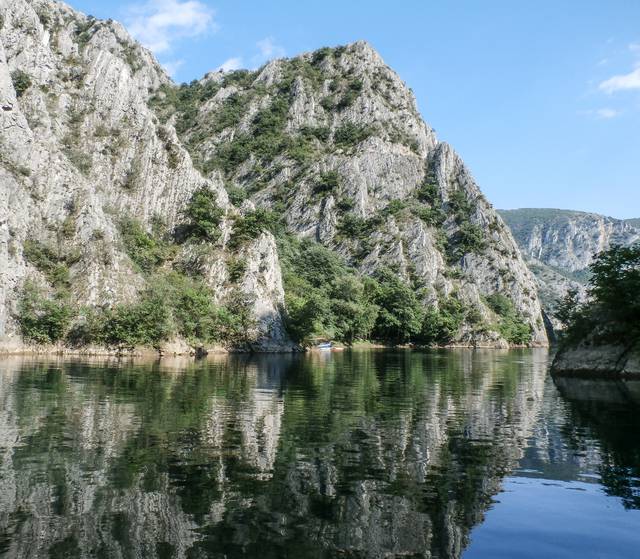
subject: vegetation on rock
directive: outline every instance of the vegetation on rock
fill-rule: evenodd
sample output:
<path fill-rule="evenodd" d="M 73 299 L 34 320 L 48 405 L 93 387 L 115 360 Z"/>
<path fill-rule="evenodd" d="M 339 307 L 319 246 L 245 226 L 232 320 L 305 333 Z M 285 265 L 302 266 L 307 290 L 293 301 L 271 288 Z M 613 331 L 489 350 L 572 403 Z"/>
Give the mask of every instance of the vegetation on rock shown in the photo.
<path fill-rule="evenodd" d="M 483 324 L 482 316 L 491 316 L 479 286 L 490 284 L 466 274 L 464 256 L 491 248 L 486 229 L 491 217 L 459 157 L 441 145 L 420 118 L 410 92 L 363 42 L 275 61 L 256 71 L 214 72 L 188 84 L 174 86 L 133 40 L 92 17 L 76 16 L 70 21 L 74 53 L 66 55 L 40 41 L 61 79 L 54 72 L 27 96 L 37 101 L 47 144 L 34 135 L 38 150 L 53 152 L 50 160 L 59 162 L 62 179 L 54 183 L 41 171 L 0 160 L 24 190 L 24 209 L 39 216 L 24 229 L 15 225 L 17 241 L 31 236 L 45 240 L 24 242 L 24 259 L 38 271 L 23 291 L 16 318 L 25 338 L 39 343 L 102 344 L 113 346 L 159 345 L 177 336 L 196 344 L 244 345 L 255 313 L 267 340 L 275 324 L 274 342 L 286 339 L 283 317 L 293 338 L 305 343 L 322 336 L 350 343 L 363 338 L 398 344 L 447 344 L 493 329 L 515 344 L 528 337 L 512 301 L 495 306 L 495 324 Z M 280 259 L 285 289 L 256 289 L 262 299 L 255 305 L 237 290 L 278 277 Z M 493 282 L 506 267 L 492 252 L 482 264 Z M 30 76 L 16 71 L 11 76 L 19 98 L 32 86 Z M 94 80 L 86 80 L 101 53 L 108 51 Z M 78 208 L 61 213 L 71 188 Z M 147 216 L 165 212 L 173 203 L 169 224 Z M 16 241 L 16 278 L 23 278 L 20 248 Z M 51 28 L 62 16 L 54 9 L 45 18 Z M 234 208 L 216 196 L 223 185 Z M 519 310 L 530 304 L 513 290 Z M 108 86 L 114 79 L 123 86 L 117 93 Z M 278 242 L 278 255 L 271 250 L 272 234 Z M 127 285 L 126 272 L 132 272 L 132 285 Z"/>
<path fill-rule="evenodd" d="M 21 70 L 16 70 L 11 73 L 11 77 L 16 95 L 18 98 L 22 97 L 27 90 L 31 87 L 32 81 L 29 75 L 25 72 Z"/>
<path fill-rule="evenodd" d="M 574 291 L 569 292 L 560 306 L 556 316 L 567 326 L 561 339 L 562 345 L 573 346 L 588 339 L 597 345 L 609 343 L 625 345 L 637 344 L 640 340 L 640 242 L 628 247 L 616 245 L 598 255 L 590 267 L 591 276 L 588 291 L 589 299 L 580 305 Z"/>
<path fill-rule="evenodd" d="M 217 195 L 207 187 L 202 187 L 194 192 L 183 213 L 185 220 L 178 228 L 176 234 L 180 240 L 192 240 L 198 242 L 214 242 L 219 238 L 220 234 L 219 226 L 224 216 L 224 210 L 217 205 Z"/>
<path fill-rule="evenodd" d="M 491 309 L 495 312 L 499 319 L 497 331 L 510 343 L 520 345 L 528 344 L 531 340 L 531 327 L 521 319 L 517 314 L 512 301 L 502 294 L 496 293 L 487 297 L 487 301 Z"/>
<path fill-rule="evenodd" d="M 72 313 L 68 302 L 61 298 L 48 298 L 33 282 L 27 281 L 23 288 L 18 310 L 18 321 L 23 335 L 26 340 L 41 344 L 56 343 L 64 337 L 67 331 Z"/>

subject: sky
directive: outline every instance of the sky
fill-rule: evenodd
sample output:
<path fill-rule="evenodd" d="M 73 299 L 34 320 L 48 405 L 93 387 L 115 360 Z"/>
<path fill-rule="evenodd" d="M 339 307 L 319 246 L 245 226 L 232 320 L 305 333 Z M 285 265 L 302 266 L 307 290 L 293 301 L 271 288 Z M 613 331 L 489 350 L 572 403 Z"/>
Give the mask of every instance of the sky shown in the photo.
<path fill-rule="evenodd" d="M 294 0 L 66 0 L 71 6 L 95 17 L 120 20 L 138 40 L 153 51 L 177 82 L 191 81 L 214 69 L 257 68 L 267 60 L 366 39 L 415 93 L 422 116 L 436 131 L 439 139 L 450 143 L 466 162 L 487 198 L 498 208 L 549 207 L 591 211 L 619 218 L 640 217 L 640 0 L 539 0 L 531 3 L 508 0 L 327 0 L 312 2 Z"/>

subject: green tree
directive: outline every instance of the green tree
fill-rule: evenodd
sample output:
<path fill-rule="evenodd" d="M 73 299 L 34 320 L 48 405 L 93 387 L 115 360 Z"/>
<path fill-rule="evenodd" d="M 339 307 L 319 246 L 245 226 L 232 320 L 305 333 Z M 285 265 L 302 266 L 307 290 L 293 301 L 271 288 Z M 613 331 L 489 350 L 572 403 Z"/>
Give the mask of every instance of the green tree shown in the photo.
<path fill-rule="evenodd" d="M 566 327 L 574 322 L 580 309 L 580 303 L 578 297 L 578 290 L 574 288 L 573 289 L 569 289 L 558 306 L 554 316 Z"/>
<path fill-rule="evenodd" d="M 258 208 L 253 211 L 247 213 L 243 216 L 236 217 L 233 223 L 233 230 L 229 244 L 231 248 L 236 249 L 249 242 L 258 238 L 263 232 L 268 231 L 276 233 L 280 230 L 281 225 L 279 216 L 272 211 L 262 208 Z"/>
<path fill-rule="evenodd" d="M 337 279 L 333 288 L 333 299 L 331 307 L 333 314 L 333 323 L 335 327 L 335 334 L 337 338 L 350 343 L 357 339 L 365 339 L 369 337 L 375 325 L 379 310 L 377 306 L 369 300 L 364 283 L 354 275 L 347 275 Z"/>
<path fill-rule="evenodd" d="M 465 312 L 464 307 L 460 301 L 454 297 L 449 297 L 440 304 L 439 309 L 431 308 L 426 311 L 422 325 L 420 336 L 421 343 L 444 345 L 454 342 L 462 324 L 465 318 Z"/>
<path fill-rule="evenodd" d="M 220 237 L 220 231 L 219 227 L 224 215 L 224 210 L 217 205 L 217 195 L 206 186 L 200 188 L 193 193 L 189 202 L 183 213 L 185 221 L 177 230 L 177 235 L 180 240 L 192 239 L 196 241 L 205 242 L 214 242 Z"/>
<path fill-rule="evenodd" d="M 72 313 L 69 304 L 63 300 L 56 300 L 48 298 L 42 294 L 35 284 L 27 280 L 24 286 L 18 309 L 18 319 L 23 337 L 28 340 L 38 343 L 54 343 L 62 339 L 67 331 Z"/>
<path fill-rule="evenodd" d="M 395 274 L 388 270 L 382 270 L 376 276 L 378 284 L 375 290 L 374 302 L 380 307 L 374 331 L 375 336 L 381 339 L 393 341 L 397 343 L 406 343 L 415 337 L 421 330 L 424 317 L 424 311 L 413 290 Z"/>
<path fill-rule="evenodd" d="M 565 299 L 559 309 L 559 318 L 565 322 L 566 328 L 561 339 L 562 344 L 575 344 L 592 337 L 597 342 L 609 342 L 625 344 L 635 344 L 640 340 L 640 243 L 627 247 L 616 245 L 598 255 L 590 267 L 591 275 L 588 292 L 589 298 L 585 303 L 578 304 L 575 296 L 570 293 Z"/>
<path fill-rule="evenodd" d="M 499 319 L 497 330 L 509 343 L 522 345 L 530 343 L 532 334 L 531 328 L 518 314 L 512 301 L 504 295 L 499 293 L 494 293 L 487 297 L 486 301 L 490 308 L 498 315 Z"/>
<path fill-rule="evenodd" d="M 151 291 L 144 293 L 140 301 L 135 305 L 120 304 L 106 311 L 105 315 L 104 330 L 102 336 L 105 342 L 112 345 L 121 345 L 129 347 L 137 345 L 144 345 L 155 346 L 170 336 L 171 330 L 169 321 L 170 313 L 165 300 Z"/>
<path fill-rule="evenodd" d="M 615 245 L 608 250 L 599 254 L 590 267 L 591 273 L 589 292 L 590 297 L 605 311 L 610 321 L 628 327 L 637 332 L 640 327 L 640 242 L 632 246 L 627 247 Z"/>
<path fill-rule="evenodd" d="M 125 250 L 134 263 L 139 267 L 142 272 L 147 273 L 151 272 L 171 256 L 172 248 L 169 243 L 164 240 L 157 229 L 151 234 L 146 231 L 138 220 L 130 217 L 123 217 L 118 223 L 119 231 Z"/>

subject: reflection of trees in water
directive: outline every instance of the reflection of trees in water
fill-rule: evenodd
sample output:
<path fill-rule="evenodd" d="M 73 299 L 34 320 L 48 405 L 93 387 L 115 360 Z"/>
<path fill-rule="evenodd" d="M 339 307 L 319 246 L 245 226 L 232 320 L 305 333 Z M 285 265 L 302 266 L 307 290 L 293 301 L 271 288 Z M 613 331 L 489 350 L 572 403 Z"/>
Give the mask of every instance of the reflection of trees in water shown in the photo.
<path fill-rule="evenodd" d="M 563 426 L 563 435 L 570 447 L 577 452 L 585 452 L 585 431 L 594 439 L 599 451 L 599 473 L 607 494 L 621 498 L 623 505 L 627 508 L 640 509 L 640 380 L 606 380 L 559 377 L 553 380 L 563 396 L 569 403 L 569 414 Z"/>
<path fill-rule="evenodd" d="M 215 362 L 179 363 L 174 372 L 159 364 L 92 367 L 62 361 L 53 365 L 18 364 L 0 375 L 4 390 L 0 431 L 4 436 L 0 474 L 0 530 L 6 534 L 0 545 L 12 557 L 82 555 L 120 557 L 171 556 L 183 557 L 260 555 L 266 557 L 381 556 L 387 554 L 444 557 L 459 557 L 472 526 L 479 522 L 502 478 L 520 457 L 542 399 L 544 361 L 534 352 L 458 352 L 347 352 L 337 355 L 233 357 Z"/>

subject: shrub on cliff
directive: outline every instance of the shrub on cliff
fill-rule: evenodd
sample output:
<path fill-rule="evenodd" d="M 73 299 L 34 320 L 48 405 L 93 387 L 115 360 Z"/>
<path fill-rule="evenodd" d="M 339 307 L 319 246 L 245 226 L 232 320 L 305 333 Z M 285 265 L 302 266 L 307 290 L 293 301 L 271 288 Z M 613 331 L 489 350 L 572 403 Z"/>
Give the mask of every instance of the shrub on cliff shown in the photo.
<path fill-rule="evenodd" d="M 214 242 L 219 238 L 220 234 L 219 226 L 224 215 L 224 210 L 217 205 L 217 195 L 206 186 L 200 188 L 193 193 L 189 202 L 183 213 L 185 220 L 177 229 L 176 234 L 179 240 L 185 240 L 190 239 L 201 242 L 203 241 Z"/>
<path fill-rule="evenodd" d="M 419 341 L 424 344 L 433 345 L 444 345 L 452 343 L 455 339 L 465 319 L 465 309 L 462 303 L 456 297 L 450 297 L 441 302 L 438 309 L 431 308 L 426 311 L 421 330 Z"/>
<path fill-rule="evenodd" d="M 172 247 L 163 237 L 158 227 L 154 227 L 154 230 L 150 233 L 146 231 L 140 221 L 130 217 L 124 217 L 118 221 L 118 225 L 121 237 L 125 250 L 129 256 L 142 272 L 147 273 L 151 272 L 169 258 L 172 252 Z"/>
<path fill-rule="evenodd" d="M 420 333 L 424 317 L 424 310 L 413 289 L 390 270 L 381 270 L 375 278 L 378 282 L 373 299 L 380 309 L 375 326 L 374 334 L 379 339 L 393 341 L 397 343 L 406 343 L 413 339 Z"/>
<path fill-rule="evenodd" d="M 497 330 L 509 343 L 522 345 L 530 343 L 532 335 L 531 328 L 518 314 L 512 301 L 502 294 L 496 293 L 491 295 L 486 299 L 489 306 L 499 317 L 499 321 L 497 326 Z"/>
<path fill-rule="evenodd" d="M 11 77 L 16 95 L 19 98 L 32 86 L 32 81 L 29 75 L 23 71 L 17 70 L 11 73 Z"/>
<path fill-rule="evenodd" d="M 374 326 L 379 309 L 373 300 L 375 281 L 361 276 L 344 261 L 339 255 L 320 244 L 309 240 L 301 241 L 293 237 L 281 235 L 279 241 L 279 255 L 283 270 L 287 315 L 286 319 L 288 332 L 296 341 L 308 341 L 314 337 L 326 337 L 348 342 L 369 337 Z"/>
<path fill-rule="evenodd" d="M 26 281 L 18 309 L 18 321 L 23 337 L 27 340 L 40 344 L 55 343 L 63 338 L 68 328 L 72 312 L 70 306 L 65 300 L 48 298 L 31 282 Z"/>

